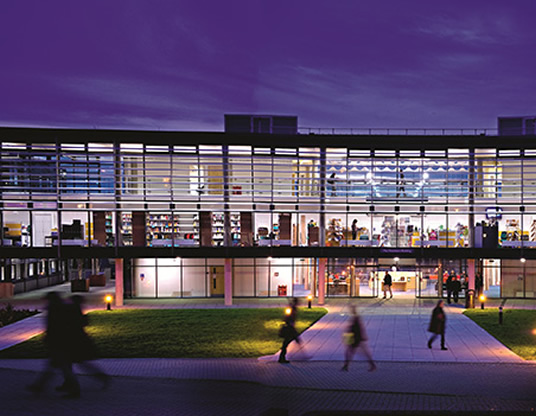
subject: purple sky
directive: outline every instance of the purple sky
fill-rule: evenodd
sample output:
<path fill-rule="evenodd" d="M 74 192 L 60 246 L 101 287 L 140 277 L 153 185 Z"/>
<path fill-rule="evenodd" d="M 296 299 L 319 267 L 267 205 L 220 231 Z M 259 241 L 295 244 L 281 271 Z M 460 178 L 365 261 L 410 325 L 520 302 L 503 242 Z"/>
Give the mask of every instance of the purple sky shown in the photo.
<path fill-rule="evenodd" d="M 3 1 L 0 11 L 0 125 L 180 130 L 222 130 L 224 113 L 296 114 L 302 127 L 495 127 L 498 115 L 536 115 L 536 0 L 451 0 L 444 2 L 425 0 L 248 0 L 214 1 L 95 0 L 84 2 L 69 0 Z"/>

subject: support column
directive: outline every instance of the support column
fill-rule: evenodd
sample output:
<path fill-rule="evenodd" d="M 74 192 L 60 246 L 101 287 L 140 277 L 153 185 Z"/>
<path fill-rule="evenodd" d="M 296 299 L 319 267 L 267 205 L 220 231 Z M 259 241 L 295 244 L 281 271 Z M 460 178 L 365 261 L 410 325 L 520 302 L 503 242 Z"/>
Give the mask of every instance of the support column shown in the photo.
<path fill-rule="evenodd" d="M 232 259 L 226 258 L 224 262 L 224 294 L 225 306 L 232 306 Z"/>
<path fill-rule="evenodd" d="M 325 302 L 325 291 L 326 283 L 325 279 L 326 273 L 326 269 L 327 259 L 325 258 L 320 258 L 319 260 L 318 277 L 318 304 L 323 305 Z"/>
<path fill-rule="evenodd" d="M 124 260 L 121 258 L 116 258 L 115 261 L 115 306 L 123 306 L 124 290 L 124 280 L 123 276 L 124 264 Z"/>
<path fill-rule="evenodd" d="M 468 281 L 468 285 L 467 289 L 470 290 L 470 289 L 475 290 L 475 260 L 473 259 L 467 259 L 467 269 Z"/>

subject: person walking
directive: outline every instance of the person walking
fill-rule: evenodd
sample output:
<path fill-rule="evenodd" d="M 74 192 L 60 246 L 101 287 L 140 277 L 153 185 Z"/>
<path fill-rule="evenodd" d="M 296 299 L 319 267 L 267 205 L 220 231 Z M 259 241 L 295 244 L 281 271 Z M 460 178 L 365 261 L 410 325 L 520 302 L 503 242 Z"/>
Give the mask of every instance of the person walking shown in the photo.
<path fill-rule="evenodd" d="M 46 326 L 44 342 L 48 358 L 45 368 L 34 382 L 26 387 L 27 390 L 37 394 L 41 393 L 54 374 L 56 368 L 62 372 L 64 378 L 63 387 L 68 397 L 79 397 L 79 384 L 73 372 L 68 358 L 69 350 L 69 333 L 67 317 L 67 307 L 57 292 L 50 292 L 46 295 L 47 305 L 47 311 Z"/>
<path fill-rule="evenodd" d="M 383 299 L 386 299 L 387 293 L 388 290 L 390 294 L 390 298 L 393 298 L 392 287 L 392 278 L 388 271 L 386 271 L 385 274 L 383 281 L 383 290 L 384 294 Z"/>
<path fill-rule="evenodd" d="M 430 350 L 432 348 L 432 344 L 439 334 L 441 337 L 441 350 L 447 350 L 445 343 L 446 316 L 443 309 L 444 301 L 439 299 L 436 306 L 433 310 L 431 319 L 428 331 L 433 334 L 429 340 L 427 345 Z"/>
<path fill-rule="evenodd" d="M 345 334 L 345 341 L 346 345 L 345 354 L 345 360 L 341 371 L 348 371 L 349 363 L 353 358 L 359 346 L 361 346 L 364 353 L 367 358 L 369 365 L 369 371 L 373 371 L 376 370 L 376 365 L 373 359 L 367 341 L 367 337 L 364 326 L 360 317 L 357 312 L 355 305 L 351 305 L 350 308 L 351 315 L 350 320 L 350 324 Z"/>
<path fill-rule="evenodd" d="M 299 344 L 301 343 L 298 332 L 295 327 L 297 316 L 298 298 L 294 297 L 292 300 L 289 313 L 285 315 L 284 320 L 284 324 L 280 331 L 280 336 L 283 337 L 283 342 L 280 353 L 278 361 L 280 363 L 286 364 L 290 362 L 286 358 L 287 349 L 289 344 L 294 340 Z"/>
<path fill-rule="evenodd" d="M 87 373 L 99 380 L 103 384 L 103 388 L 107 388 L 109 381 L 109 376 L 91 361 L 97 358 L 97 350 L 92 340 L 86 332 L 85 328 L 88 324 L 88 317 L 82 312 L 83 297 L 79 295 L 73 295 L 71 298 L 71 304 L 67 306 L 68 313 L 67 316 L 67 332 L 69 349 L 67 359 L 72 373 L 72 367 L 75 363 Z M 65 384 L 56 388 L 57 391 L 67 391 L 69 395 L 69 386 Z M 80 395 L 80 391 L 72 393 Z"/>

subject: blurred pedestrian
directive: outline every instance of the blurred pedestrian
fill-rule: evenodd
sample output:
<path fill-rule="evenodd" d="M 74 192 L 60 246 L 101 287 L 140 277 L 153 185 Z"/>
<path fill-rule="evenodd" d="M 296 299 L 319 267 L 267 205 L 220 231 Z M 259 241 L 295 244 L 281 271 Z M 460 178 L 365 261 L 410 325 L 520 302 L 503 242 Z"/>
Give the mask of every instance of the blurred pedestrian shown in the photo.
<path fill-rule="evenodd" d="M 71 298 L 71 304 L 67 305 L 68 335 L 69 352 L 68 357 L 70 368 L 74 364 L 83 369 L 87 373 L 102 382 L 104 388 L 108 386 L 109 376 L 103 371 L 93 362 L 97 357 L 97 350 L 92 340 L 86 332 L 85 328 L 88 324 L 88 317 L 82 312 L 83 297 L 79 295 L 73 295 Z M 65 384 L 56 388 L 59 391 L 69 391 L 69 386 Z"/>
<path fill-rule="evenodd" d="M 45 336 L 44 341 L 48 359 L 45 368 L 34 382 L 26 387 L 26 389 L 37 394 L 42 392 L 48 382 L 54 375 L 55 369 L 59 369 L 63 375 L 64 379 L 63 385 L 65 386 L 64 390 L 67 394 L 67 397 L 78 397 L 80 388 L 78 381 L 74 375 L 68 358 L 69 350 L 69 333 L 67 317 L 67 307 L 57 292 L 50 292 L 46 295 L 47 305 L 47 312 Z"/>
<path fill-rule="evenodd" d="M 364 326 L 355 306 L 351 304 L 350 309 L 351 315 L 350 320 L 350 324 L 344 335 L 344 339 L 346 344 L 344 366 L 340 369 L 343 371 L 348 371 L 349 364 L 360 345 L 369 363 L 369 371 L 375 371 L 376 366 L 367 343 L 367 337 Z"/>
<path fill-rule="evenodd" d="M 294 340 L 299 344 L 301 344 L 300 338 L 298 333 L 295 327 L 297 316 L 298 298 L 294 297 L 291 302 L 290 306 L 290 310 L 288 314 L 285 314 L 284 320 L 284 324 L 280 331 L 280 336 L 283 337 L 283 342 L 281 350 L 278 361 L 285 364 L 290 362 L 286 358 L 287 349 L 289 344 Z"/>
<path fill-rule="evenodd" d="M 394 297 L 393 296 L 392 289 L 392 278 L 388 271 L 386 271 L 385 274 L 383 281 L 383 290 L 384 294 L 383 299 L 386 299 L 387 292 L 388 290 L 390 294 L 390 298 Z"/>
<path fill-rule="evenodd" d="M 433 310 L 431 319 L 428 331 L 433 334 L 429 340 L 427 345 L 430 350 L 432 348 L 432 344 L 439 334 L 441 337 L 441 350 L 448 350 L 445 346 L 446 315 L 443 309 L 444 304 L 444 300 L 439 300 L 436 306 Z"/>

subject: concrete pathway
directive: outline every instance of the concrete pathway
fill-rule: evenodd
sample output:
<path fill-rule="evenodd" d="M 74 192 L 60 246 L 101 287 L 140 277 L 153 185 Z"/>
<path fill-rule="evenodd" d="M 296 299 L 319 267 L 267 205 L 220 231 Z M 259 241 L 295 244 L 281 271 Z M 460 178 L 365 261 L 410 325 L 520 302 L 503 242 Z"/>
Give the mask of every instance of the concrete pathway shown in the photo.
<path fill-rule="evenodd" d="M 368 344 L 375 360 L 395 362 L 456 362 L 479 363 L 521 363 L 525 361 L 514 353 L 471 320 L 462 314 L 464 309 L 458 306 L 446 306 L 447 321 L 446 340 L 447 351 L 441 351 L 438 338 L 430 351 L 426 344 L 431 334 L 427 331 L 431 314 L 436 301 L 378 300 L 352 300 L 351 302 L 360 306 L 359 312 L 365 324 L 368 337 Z M 342 361 L 344 357 L 344 346 L 342 342 L 342 336 L 349 324 L 349 311 L 345 304 L 327 306 L 329 312 L 301 336 L 302 345 L 291 343 L 287 356 L 289 360 L 303 360 L 307 358 L 313 361 Z M 261 357 L 259 361 L 275 361 L 279 354 Z M 363 360 L 366 358 L 358 351 L 355 360 Z"/>

